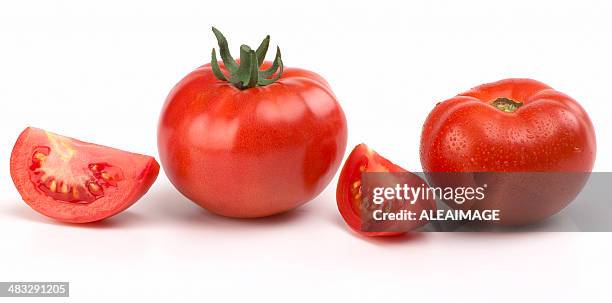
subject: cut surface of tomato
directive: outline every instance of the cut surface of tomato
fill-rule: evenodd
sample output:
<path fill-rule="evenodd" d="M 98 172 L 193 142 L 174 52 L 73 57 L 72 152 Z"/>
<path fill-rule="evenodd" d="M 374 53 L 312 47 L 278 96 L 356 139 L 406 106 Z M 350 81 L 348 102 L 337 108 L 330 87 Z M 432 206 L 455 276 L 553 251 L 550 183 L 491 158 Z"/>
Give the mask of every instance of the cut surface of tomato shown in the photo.
<path fill-rule="evenodd" d="M 421 221 L 407 222 L 398 226 L 391 228 L 394 231 L 363 231 L 362 208 L 366 206 L 363 199 L 362 177 L 364 173 L 374 172 L 401 173 L 405 173 L 407 178 L 401 178 L 412 186 L 419 186 L 428 184 L 423 179 L 411 173 L 381 156 L 364 144 L 359 144 L 353 149 L 342 168 L 337 187 L 336 198 L 339 211 L 345 221 L 354 231 L 367 236 L 393 236 L 400 235 L 410 230 L 420 227 L 426 223 Z M 419 210 L 426 209 L 435 209 L 435 203 L 432 199 L 431 201 L 421 201 L 418 205 Z"/>
<path fill-rule="evenodd" d="M 60 221 L 72 223 L 83 223 L 101 220 L 116 214 L 132 205 L 148 190 L 155 180 L 159 171 L 159 165 L 153 157 L 137 154 L 99 145 L 84 142 L 36 128 L 28 127 L 19 136 L 11 154 L 10 169 L 12 179 L 23 200 L 35 210 L 44 215 Z"/>

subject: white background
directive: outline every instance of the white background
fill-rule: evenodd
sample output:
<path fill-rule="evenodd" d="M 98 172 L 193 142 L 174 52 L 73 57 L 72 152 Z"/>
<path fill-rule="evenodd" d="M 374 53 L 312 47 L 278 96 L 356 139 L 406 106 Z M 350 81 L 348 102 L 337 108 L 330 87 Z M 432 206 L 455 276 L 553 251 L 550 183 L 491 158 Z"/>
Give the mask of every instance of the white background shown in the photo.
<path fill-rule="evenodd" d="M 510 302 L 543 300 L 551 302 L 610 301 L 608 272 L 612 269 L 612 234 L 606 233 L 423 234 L 393 239 L 364 239 L 348 231 L 337 211 L 334 197 L 335 179 L 323 194 L 309 204 L 285 215 L 256 220 L 232 220 L 208 214 L 178 194 L 162 172 L 149 193 L 129 210 L 101 223 L 76 227 L 55 223 L 37 214 L 22 202 L 9 177 L 9 156 L 14 141 L 23 128 L 30 125 L 89 141 L 156 156 L 156 124 L 161 107 L 170 88 L 193 68 L 208 62 L 215 41 L 209 27 L 214 24 L 225 33 L 235 54 L 241 42 L 256 46 L 266 34 L 271 34 L 273 46 L 280 44 L 285 65 L 310 69 L 323 75 L 331 84 L 346 113 L 349 125 L 349 148 L 362 141 L 407 169 L 420 170 L 418 151 L 420 127 L 434 104 L 479 84 L 510 77 L 532 77 L 578 99 L 590 115 L 597 130 L 598 146 L 597 171 L 612 171 L 612 146 L 610 142 L 612 47 L 612 4 L 608 1 L 502 1 L 410 1 L 338 2 L 326 1 L 199 1 L 124 1 L 3 1 L 0 9 L 0 281 L 71 281 L 71 302 L 102 302 L 133 299 L 217 302 L 319 301 L 438 302 L 443 300 L 478 302 Z"/>

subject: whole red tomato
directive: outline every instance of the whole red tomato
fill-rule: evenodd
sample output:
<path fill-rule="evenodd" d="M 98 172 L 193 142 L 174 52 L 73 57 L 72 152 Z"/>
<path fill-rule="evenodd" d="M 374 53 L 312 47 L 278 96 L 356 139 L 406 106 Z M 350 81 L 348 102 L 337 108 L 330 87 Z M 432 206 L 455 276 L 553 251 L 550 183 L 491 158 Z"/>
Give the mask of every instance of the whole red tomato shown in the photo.
<path fill-rule="evenodd" d="M 168 96 L 160 117 L 158 131 L 158 147 L 162 165 L 169 179 L 181 193 L 199 205 L 215 213 L 232 217 L 260 217 L 287 211 L 311 200 L 323 190 L 337 171 L 346 147 L 347 129 L 345 116 L 329 85 L 321 76 L 306 70 L 284 67 L 278 49 L 274 62 L 263 61 L 269 42 L 269 35 L 255 51 L 245 45 L 241 46 L 240 60 L 234 60 L 229 53 L 227 42 L 221 33 L 213 28 L 218 41 L 223 64 L 218 64 L 214 48 L 211 62 L 191 72 L 175 86 Z"/>
<path fill-rule="evenodd" d="M 425 121 L 422 131 L 420 150 L 421 162 L 425 172 L 534 172 L 549 173 L 548 178 L 562 172 L 587 173 L 591 171 L 595 160 L 596 146 L 593 126 L 586 112 L 574 99 L 538 81 L 527 79 L 508 79 L 482 85 L 436 105 Z M 503 218 L 500 224 L 517 225 L 532 223 L 553 215 L 569 204 L 580 190 L 586 178 L 570 178 L 573 184 L 543 184 L 541 175 L 533 175 L 527 179 L 517 180 L 506 178 L 488 189 L 489 195 L 485 202 L 479 204 L 478 208 L 499 208 Z M 538 203 L 521 199 L 519 193 L 539 193 Z"/>

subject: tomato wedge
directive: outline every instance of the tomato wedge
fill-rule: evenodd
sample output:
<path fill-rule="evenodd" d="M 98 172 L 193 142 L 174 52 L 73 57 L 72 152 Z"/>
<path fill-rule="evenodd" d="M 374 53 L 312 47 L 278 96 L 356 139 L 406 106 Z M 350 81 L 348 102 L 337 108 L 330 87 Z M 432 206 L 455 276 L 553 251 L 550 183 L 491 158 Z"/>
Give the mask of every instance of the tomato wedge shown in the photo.
<path fill-rule="evenodd" d="M 63 222 L 74 223 L 83 223 L 101 220 L 117 214 L 130 206 L 146 193 L 157 177 L 159 170 L 159 165 L 153 157 L 127 152 L 112 148 L 84 142 L 36 128 L 28 127 L 21 133 L 14 146 L 10 162 L 10 171 L 13 182 L 25 202 L 36 211 L 44 215 Z"/>
<path fill-rule="evenodd" d="M 362 209 L 365 205 L 362 199 L 362 174 L 366 172 L 377 172 L 402 173 L 401 181 L 415 187 L 428 185 L 423 179 L 416 175 L 411 173 L 381 156 L 364 144 L 358 144 L 350 154 L 343 167 L 339 178 L 337 187 L 336 198 L 339 211 L 345 221 L 349 227 L 360 234 L 368 236 L 396 236 L 417 228 L 426 224 L 426 221 L 405 221 L 390 227 L 390 231 L 364 231 L 361 217 Z M 413 211 L 419 212 L 423 210 L 428 210 L 435 209 L 435 201 L 429 200 L 427 201 L 420 201 L 409 207 Z"/>

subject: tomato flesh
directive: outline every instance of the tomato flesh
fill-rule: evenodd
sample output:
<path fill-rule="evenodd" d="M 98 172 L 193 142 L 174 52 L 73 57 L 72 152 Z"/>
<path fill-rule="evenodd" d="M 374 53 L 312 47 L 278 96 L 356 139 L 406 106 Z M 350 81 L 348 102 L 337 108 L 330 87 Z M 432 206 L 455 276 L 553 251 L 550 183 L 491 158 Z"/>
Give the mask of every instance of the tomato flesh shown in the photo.
<path fill-rule="evenodd" d="M 64 169 L 72 167 L 56 152 L 51 153 L 51 148 L 47 146 L 39 146 L 34 149 L 32 157 L 32 163 L 29 167 L 29 173 L 30 179 L 42 193 L 58 201 L 77 203 L 90 203 L 104 196 L 104 188 L 117 187 L 119 181 L 124 179 L 122 170 L 107 163 L 92 163 L 87 165 L 87 169 L 78 169 L 74 171 L 71 169 Z M 74 157 L 77 159 L 71 159 L 68 161 L 84 162 L 80 157 Z"/>
<path fill-rule="evenodd" d="M 127 152 L 94 144 L 83 142 L 35 128 L 26 128 L 19 137 L 11 155 L 11 176 L 24 201 L 37 211 L 45 215 L 64 222 L 82 223 L 96 221 L 112 216 L 128 207 L 147 191 L 154 181 L 159 171 L 159 164 L 151 157 Z"/>
<path fill-rule="evenodd" d="M 363 235 L 370 236 L 393 236 L 400 235 L 412 229 L 422 226 L 426 222 L 409 222 L 393 229 L 396 231 L 363 231 L 361 215 L 364 207 L 376 207 L 372 204 L 364 204 L 362 183 L 362 173 L 368 172 L 410 173 L 408 171 L 386 159 L 364 144 L 359 144 L 353 150 L 345 162 L 338 181 L 336 196 L 337 203 L 340 213 L 347 224 L 355 231 Z M 426 184 L 424 180 L 414 174 L 410 174 L 407 180 L 414 185 Z M 435 209 L 434 201 L 421 201 L 418 205 L 424 209 Z"/>

